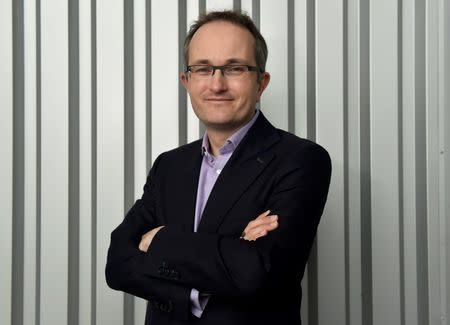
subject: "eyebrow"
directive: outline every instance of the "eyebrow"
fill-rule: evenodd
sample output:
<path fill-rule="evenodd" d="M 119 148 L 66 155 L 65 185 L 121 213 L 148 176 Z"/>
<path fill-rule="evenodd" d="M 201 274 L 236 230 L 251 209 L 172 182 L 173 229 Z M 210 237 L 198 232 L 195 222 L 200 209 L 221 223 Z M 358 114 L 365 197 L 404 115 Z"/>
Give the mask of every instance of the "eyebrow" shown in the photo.
<path fill-rule="evenodd" d="M 246 64 L 244 65 L 250 64 L 245 60 L 237 58 L 231 58 L 226 60 L 224 65 L 237 63 L 240 64 Z M 198 65 L 203 64 L 208 65 L 212 65 L 210 61 L 207 59 L 201 59 L 195 61 L 191 64 L 189 65 Z"/>

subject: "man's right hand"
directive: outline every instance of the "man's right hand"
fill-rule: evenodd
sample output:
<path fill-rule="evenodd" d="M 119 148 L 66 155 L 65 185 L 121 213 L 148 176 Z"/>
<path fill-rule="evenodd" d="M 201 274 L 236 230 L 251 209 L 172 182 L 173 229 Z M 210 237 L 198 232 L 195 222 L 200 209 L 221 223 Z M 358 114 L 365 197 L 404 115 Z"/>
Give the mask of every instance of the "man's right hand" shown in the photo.
<path fill-rule="evenodd" d="M 250 221 L 242 233 L 241 238 L 245 240 L 253 241 L 268 234 L 268 232 L 272 231 L 278 227 L 278 215 L 270 215 L 271 210 L 267 210 L 267 211 L 261 214 L 254 220 Z"/>

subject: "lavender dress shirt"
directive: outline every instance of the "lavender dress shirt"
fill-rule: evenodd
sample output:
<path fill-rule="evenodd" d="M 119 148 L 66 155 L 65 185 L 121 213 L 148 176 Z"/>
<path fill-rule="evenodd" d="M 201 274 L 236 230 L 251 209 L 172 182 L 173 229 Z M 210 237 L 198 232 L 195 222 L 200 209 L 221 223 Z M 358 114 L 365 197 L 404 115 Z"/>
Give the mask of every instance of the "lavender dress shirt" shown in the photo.
<path fill-rule="evenodd" d="M 202 150 L 203 157 L 200 172 L 197 193 L 194 226 L 194 232 L 196 232 L 201 219 L 202 214 L 212 189 L 216 181 L 222 170 L 238 145 L 247 133 L 256 120 L 259 114 L 259 110 L 256 110 L 255 114 L 251 120 L 227 139 L 223 146 L 220 148 L 218 157 L 214 157 L 210 152 L 210 147 L 208 137 L 206 131 L 203 137 Z M 200 318 L 209 299 L 209 296 L 201 293 L 196 289 L 192 289 L 190 294 L 191 306 L 191 311 L 193 315 Z"/>

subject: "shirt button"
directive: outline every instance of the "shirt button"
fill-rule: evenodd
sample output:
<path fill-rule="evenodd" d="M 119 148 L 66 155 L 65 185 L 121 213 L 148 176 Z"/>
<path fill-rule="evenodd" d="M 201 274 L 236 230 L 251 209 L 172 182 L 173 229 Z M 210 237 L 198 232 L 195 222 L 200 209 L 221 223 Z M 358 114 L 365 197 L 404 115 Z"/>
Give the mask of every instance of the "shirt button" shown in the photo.
<path fill-rule="evenodd" d="M 221 169 L 219 169 L 215 171 L 217 172 L 215 173 L 220 174 L 221 173 Z"/>

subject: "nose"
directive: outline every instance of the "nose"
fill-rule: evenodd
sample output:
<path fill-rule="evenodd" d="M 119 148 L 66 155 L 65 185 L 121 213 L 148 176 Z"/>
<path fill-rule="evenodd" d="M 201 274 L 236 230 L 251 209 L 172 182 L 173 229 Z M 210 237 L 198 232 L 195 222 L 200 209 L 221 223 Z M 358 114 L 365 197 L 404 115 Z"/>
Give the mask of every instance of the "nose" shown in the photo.
<path fill-rule="evenodd" d="M 226 79 L 223 74 L 223 72 L 219 69 L 215 69 L 211 77 L 210 84 L 210 89 L 215 92 L 222 92 L 226 90 L 227 90 L 227 83 Z"/>

